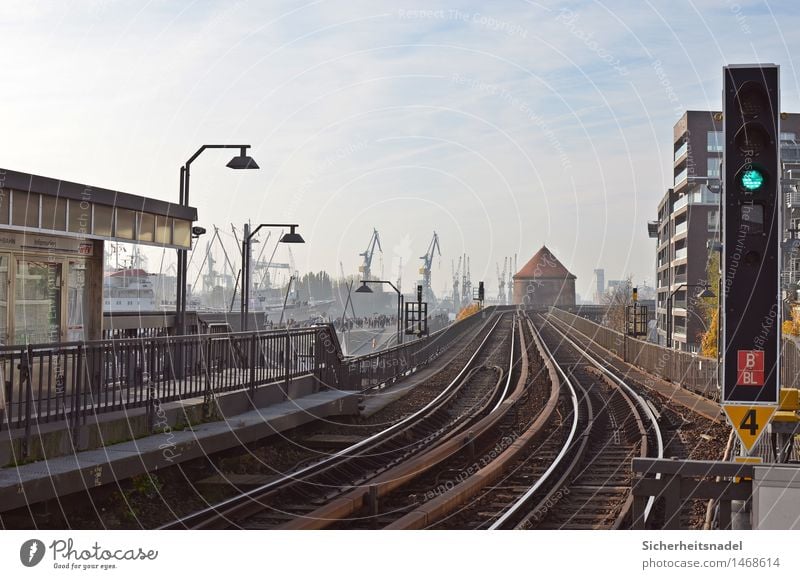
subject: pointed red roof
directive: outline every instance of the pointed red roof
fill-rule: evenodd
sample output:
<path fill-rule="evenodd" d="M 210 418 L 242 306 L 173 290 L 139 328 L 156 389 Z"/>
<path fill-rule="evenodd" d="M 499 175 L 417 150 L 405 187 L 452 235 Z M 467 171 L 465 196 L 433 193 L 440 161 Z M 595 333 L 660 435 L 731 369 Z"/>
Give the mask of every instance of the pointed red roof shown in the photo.
<path fill-rule="evenodd" d="M 546 246 L 544 246 L 514 275 L 514 279 L 539 279 L 543 278 L 558 279 L 576 279 L 576 277 L 568 271 Z"/>

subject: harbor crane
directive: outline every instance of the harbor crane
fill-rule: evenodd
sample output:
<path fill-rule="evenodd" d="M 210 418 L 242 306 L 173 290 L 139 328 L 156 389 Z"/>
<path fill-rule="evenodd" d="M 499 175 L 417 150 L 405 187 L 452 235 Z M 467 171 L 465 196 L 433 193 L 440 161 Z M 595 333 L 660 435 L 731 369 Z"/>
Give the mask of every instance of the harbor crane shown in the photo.
<path fill-rule="evenodd" d="M 461 273 L 462 261 L 462 256 L 459 256 L 457 268 L 451 259 L 452 279 L 452 294 L 454 313 L 459 313 L 461 302 L 459 291 L 460 282 L 459 278 Z"/>
<path fill-rule="evenodd" d="M 517 269 L 517 256 L 515 253 L 513 260 L 513 267 L 511 257 L 508 258 L 509 267 L 508 271 L 507 286 L 506 285 L 507 293 L 507 304 L 513 304 L 513 276 Z"/>
<path fill-rule="evenodd" d="M 372 261 L 376 247 L 382 255 L 382 249 L 378 231 L 374 227 L 372 235 L 365 251 L 359 254 L 363 259 L 362 265 L 358 267 L 361 279 L 368 280 L 372 279 L 371 269 Z"/>
<path fill-rule="evenodd" d="M 396 283 L 398 290 L 402 291 L 402 257 L 400 257 L 399 260 L 398 270 L 397 285 Z"/>
<path fill-rule="evenodd" d="M 499 263 L 496 263 L 497 274 L 498 280 L 498 303 L 502 305 L 506 304 L 506 295 L 504 290 L 505 286 L 505 279 L 507 274 L 508 264 L 508 259 L 507 256 L 504 260 L 504 264 L 502 272 L 499 267 Z"/>
<path fill-rule="evenodd" d="M 470 268 L 470 258 L 466 254 L 464 257 L 464 263 L 461 286 L 462 292 L 462 304 L 467 305 L 471 304 L 473 296 L 472 295 L 471 275 Z"/>
<path fill-rule="evenodd" d="M 434 304 L 435 298 L 431 285 L 431 271 L 434 253 L 438 253 L 441 257 L 438 234 L 434 231 L 433 236 L 426 253 L 419 258 L 423 261 L 423 265 L 419 268 L 419 272 L 422 276 L 421 284 L 423 288 L 423 294 L 424 300 L 430 304 Z"/>

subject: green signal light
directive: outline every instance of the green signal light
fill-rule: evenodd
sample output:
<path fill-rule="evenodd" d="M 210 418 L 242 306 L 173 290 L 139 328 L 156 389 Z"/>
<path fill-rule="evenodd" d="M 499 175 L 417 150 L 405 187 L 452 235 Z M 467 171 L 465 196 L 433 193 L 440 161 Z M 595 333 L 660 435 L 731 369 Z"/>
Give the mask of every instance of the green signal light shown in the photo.
<path fill-rule="evenodd" d="M 764 184 L 765 178 L 762 172 L 754 168 L 745 170 L 741 175 L 740 182 L 742 187 L 747 191 L 754 191 L 760 188 Z"/>

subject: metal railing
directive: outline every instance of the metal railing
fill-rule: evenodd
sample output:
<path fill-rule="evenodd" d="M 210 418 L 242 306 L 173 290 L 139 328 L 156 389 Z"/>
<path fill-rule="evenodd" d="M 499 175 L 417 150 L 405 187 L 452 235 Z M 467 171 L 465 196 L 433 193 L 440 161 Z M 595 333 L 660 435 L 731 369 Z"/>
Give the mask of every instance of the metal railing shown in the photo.
<path fill-rule="evenodd" d="M 444 352 L 456 339 L 479 325 L 485 318 L 481 315 L 472 315 L 464 320 L 440 330 L 421 340 L 416 340 L 344 361 L 343 380 L 351 390 L 365 390 L 398 379 L 431 362 Z"/>
<path fill-rule="evenodd" d="M 153 405 L 193 397 L 203 397 L 208 402 L 218 393 L 257 386 L 312 373 L 324 382 L 337 379 L 331 373 L 341 352 L 334 334 L 327 325 L 315 328 L 285 331 L 154 337 L 22 346 L 0 347 L 0 375 L 4 386 L 0 398 L 0 411 L 5 414 L 2 421 L 10 428 L 28 427 L 32 424 L 66 420 L 75 425 L 83 423 L 88 415 Z"/>
<path fill-rule="evenodd" d="M 719 392 L 717 386 L 717 360 L 671 349 L 630 337 L 563 310 L 552 308 L 550 312 L 552 316 L 568 324 L 581 333 L 589 337 L 601 347 L 614 353 L 625 361 L 659 377 L 680 385 L 689 390 L 713 400 L 719 400 Z M 792 337 L 784 337 L 782 344 L 781 361 L 781 383 L 783 387 L 800 388 L 800 340 Z"/>
<path fill-rule="evenodd" d="M 717 364 L 715 360 L 667 348 L 633 338 L 565 311 L 553 308 L 549 314 L 590 338 L 599 346 L 612 352 L 623 360 L 663 379 L 679 384 L 685 388 L 710 399 L 719 400 L 717 385 Z"/>
<path fill-rule="evenodd" d="M 664 500 L 663 519 L 656 527 L 662 529 L 680 529 L 681 515 L 689 501 L 698 500 L 716 500 L 719 505 L 719 529 L 731 529 L 732 500 L 745 501 L 751 499 L 753 487 L 752 482 L 755 465 L 710 461 L 640 458 L 633 458 L 632 469 L 635 474 L 632 483 L 633 503 L 632 507 L 631 528 L 640 530 L 645 528 L 645 507 L 651 497 Z"/>
<path fill-rule="evenodd" d="M 24 428 L 28 440 L 31 429 L 42 423 L 63 421 L 73 430 L 86 423 L 88 416 L 143 407 L 148 408 L 148 416 L 163 403 L 201 396 L 207 409 L 217 394 L 249 388 L 252 397 L 258 387 L 282 382 L 287 393 L 290 380 L 305 375 L 314 375 L 320 388 L 360 391 L 398 378 L 434 360 L 460 336 L 476 327 L 486 316 L 475 315 L 423 338 L 360 357 L 344 358 L 334 327 L 322 325 L 299 329 L 194 335 L 121 338 L 97 341 L 0 347 L 0 429 Z"/>

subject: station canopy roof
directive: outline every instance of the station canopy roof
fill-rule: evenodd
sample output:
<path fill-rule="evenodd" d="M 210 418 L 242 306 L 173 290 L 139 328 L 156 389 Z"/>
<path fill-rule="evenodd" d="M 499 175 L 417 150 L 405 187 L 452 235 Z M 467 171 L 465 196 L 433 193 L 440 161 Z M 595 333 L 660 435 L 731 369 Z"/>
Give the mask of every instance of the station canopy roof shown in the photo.
<path fill-rule="evenodd" d="M 195 208 L 108 189 L 4 169 L 0 169 L 0 230 L 31 232 L 94 239 L 112 240 L 181 249 L 191 248 L 191 231 L 193 222 L 198 218 Z"/>

